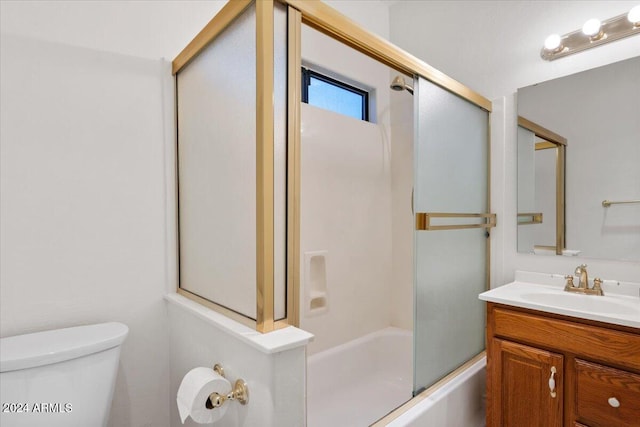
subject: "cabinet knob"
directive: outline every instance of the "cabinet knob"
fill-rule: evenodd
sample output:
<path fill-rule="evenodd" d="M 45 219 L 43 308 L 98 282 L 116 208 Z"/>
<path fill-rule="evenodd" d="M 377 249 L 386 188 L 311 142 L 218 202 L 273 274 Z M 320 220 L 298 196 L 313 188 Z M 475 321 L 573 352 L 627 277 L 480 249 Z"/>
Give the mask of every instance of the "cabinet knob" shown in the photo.
<path fill-rule="evenodd" d="M 614 397 L 610 397 L 608 400 L 609 405 L 614 408 L 618 408 L 620 406 L 620 402 Z"/>

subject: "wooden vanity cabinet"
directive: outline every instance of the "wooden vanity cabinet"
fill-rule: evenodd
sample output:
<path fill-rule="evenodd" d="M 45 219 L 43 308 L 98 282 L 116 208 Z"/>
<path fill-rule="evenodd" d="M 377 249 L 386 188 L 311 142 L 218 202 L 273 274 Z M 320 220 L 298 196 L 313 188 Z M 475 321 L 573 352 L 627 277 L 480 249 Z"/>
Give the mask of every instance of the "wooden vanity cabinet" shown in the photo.
<path fill-rule="evenodd" d="M 579 319 L 487 302 L 487 427 L 640 427 L 640 330 L 632 328 Z"/>
<path fill-rule="evenodd" d="M 562 426 L 562 406 L 559 402 L 562 398 L 561 385 L 563 359 L 562 355 L 500 339 L 494 338 L 496 362 L 502 367 L 492 379 L 494 386 L 493 390 L 500 390 L 501 406 L 501 426 L 523 426 L 522 420 L 527 420 L 527 425 L 538 426 L 558 427 Z M 555 390 L 552 397 L 549 389 L 549 379 L 552 368 L 554 372 Z"/>

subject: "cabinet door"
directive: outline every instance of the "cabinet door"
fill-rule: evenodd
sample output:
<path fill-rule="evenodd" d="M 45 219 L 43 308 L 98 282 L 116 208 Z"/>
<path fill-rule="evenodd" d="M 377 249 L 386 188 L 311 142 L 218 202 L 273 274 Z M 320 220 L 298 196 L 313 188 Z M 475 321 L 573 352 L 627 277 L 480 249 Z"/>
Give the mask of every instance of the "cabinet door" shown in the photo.
<path fill-rule="evenodd" d="M 493 426 L 512 427 L 562 427 L 563 391 L 563 356 L 543 350 L 494 338 L 491 344 L 491 350 L 494 362 L 490 372 L 491 378 L 493 400 L 490 404 L 490 410 L 494 412 L 489 418 Z"/>

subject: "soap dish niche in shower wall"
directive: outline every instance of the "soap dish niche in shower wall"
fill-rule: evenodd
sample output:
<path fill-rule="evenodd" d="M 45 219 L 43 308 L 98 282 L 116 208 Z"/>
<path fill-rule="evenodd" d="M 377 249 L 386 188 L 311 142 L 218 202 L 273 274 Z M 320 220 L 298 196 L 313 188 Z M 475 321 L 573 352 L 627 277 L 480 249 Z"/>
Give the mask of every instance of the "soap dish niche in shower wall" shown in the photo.
<path fill-rule="evenodd" d="M 323 309 L 327 310 L 327 297 L 326 292 L 311 291 L 309 301 L 309 311 L 312 312 L 315 310 Z"/>
<path fill-rule="evenodd" d="M 328 312 L 329 303 L 327 287 L 326 257 L 329 252 L 325 250 L 304 253 L 305 273 L 305 280 L 304 284 L 305 290 L 304 312 L 308 317 L 317 315 Z"/>

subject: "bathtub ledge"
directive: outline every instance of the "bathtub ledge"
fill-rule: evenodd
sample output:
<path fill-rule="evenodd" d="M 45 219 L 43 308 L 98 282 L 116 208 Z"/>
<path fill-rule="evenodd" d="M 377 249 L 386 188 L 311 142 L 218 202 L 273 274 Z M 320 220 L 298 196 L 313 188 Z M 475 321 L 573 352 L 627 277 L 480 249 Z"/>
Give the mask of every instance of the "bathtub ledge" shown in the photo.
<path fill-rule="evenodd" d="M 203 320 L 217 328 L 267 354 L 277 353 L 299 347 L 305 346 L 313 340 L 314 336 L 310 333 L 292 326 L 276 330 L 272 332 L 262 334 L 238 322 L 186 298 L 176 293 L 171 293 L 164 296 L 167 302 Z"/>

